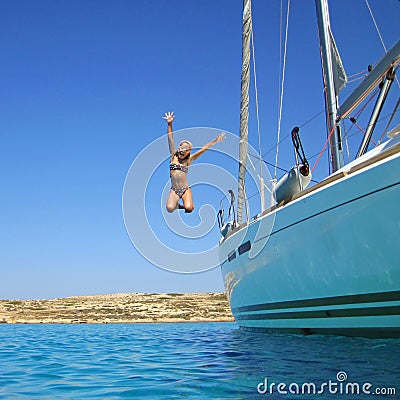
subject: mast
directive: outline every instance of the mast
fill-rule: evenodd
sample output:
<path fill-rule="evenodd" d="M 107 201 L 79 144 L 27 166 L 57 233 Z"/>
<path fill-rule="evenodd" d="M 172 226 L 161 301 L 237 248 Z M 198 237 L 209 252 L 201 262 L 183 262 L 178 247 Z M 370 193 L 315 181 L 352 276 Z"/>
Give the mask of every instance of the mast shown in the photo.
<path fill-rule="evenodd" d="M 242 218 L 243 204 L 245 200 L 245 183 L 246 165 L 248 149 L 248 120 L 250 69 L 250 41 L 252 29 L 251 10 L 251 0 L 243 0 L 243 13 L 242 36 L 242 62 L 241 85 L 241 98 L 240 121 L 239 163 L 238 188 L 238 199 L 237 220 L 240 225 L 242 222 Z"/>
<path fill-rule="evenodd" d="M 333 55 L 338 56 L 336 48 L 330 28 L 329 12 L 328 7 L 327 0 L 315 0 L 317 14 L 319 35 L 322 68 L 325 94 L 326 112 L 327 119 L 328 135 L 334 128 L 334 132 L 330 136 L 331 163 L 333 172 L 341 168 L 344 164 L 341 134 L 339 125 L 336 126 L 337 110 L 338 110 L 337 97 L 338 91 L 335 87 L 334 67 L 342 70 L 340 59 L 335 59 L 336 65 L 333 64 Z"/>

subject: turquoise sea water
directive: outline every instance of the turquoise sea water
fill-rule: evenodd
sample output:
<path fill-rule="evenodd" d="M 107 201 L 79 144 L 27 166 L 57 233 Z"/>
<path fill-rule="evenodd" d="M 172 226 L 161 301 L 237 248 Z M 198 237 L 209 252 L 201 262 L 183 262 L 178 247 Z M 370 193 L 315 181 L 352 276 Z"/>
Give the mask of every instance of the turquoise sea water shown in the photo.
<path fill-rule="evenodd" d="M 392 339 L 371 339 L 321 336 L 279 335 L 246 332 L 238 329 L 235 323 L 193 323 L 169 324 L 72 325 L 0 325 L 0 399 L 183 399 L 321 399 L 400 398 L 400 341 Z M 351 387 L 356 388 L 356 383 L 360 389 L 360 394 L 351 394 Z M 397 394 L 371 395 L 375 392 L 393 393 L 394 388 Z M 361 391 L 364 383 L 366 388 L 371 394 Z M 346 383 L 351 383 L 346 394 Z"/>

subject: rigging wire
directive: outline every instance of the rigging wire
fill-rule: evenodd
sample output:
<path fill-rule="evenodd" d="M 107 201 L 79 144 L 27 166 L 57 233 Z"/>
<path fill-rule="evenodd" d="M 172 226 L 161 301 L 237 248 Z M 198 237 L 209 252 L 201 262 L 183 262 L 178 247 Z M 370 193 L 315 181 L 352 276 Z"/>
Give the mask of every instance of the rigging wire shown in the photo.
<path fill-rule="evenodd" d="M 373 22 L 374 24 L 379 37 L 385 52 L 386 54 L 387 52 L 387 48 L 385 44 L 382 36 L 375 18 L 373 14 L 372 10 L 369 4 L 368 0 L 365 0 L 366 4 Z M 397 83 L 400 89 L 400 84 L 398 79 L 397 76 L 395 78 Z"/>
<path fill-rule="evenodd" d="M 368 0 L 365 0 L 367 7 L 369 11 L 370 15 L 372 19 L 378 34 L 381 42 L 385 51 L 386 53 L 387 51 L 387 49 L 384 42 L 380 31 L 375 18 L 373 14 L 372 10 L 369 4 Z"/>
<path fill-rule="evenodd" d="M 335 124 L 330 133 L 321 151 L 307 158 L 311 160 L 318 156 L 318 159 L 316 160 L 312 169 L 312 173 L 314 171 L 322 156 L 327 150 L 327 145 L 331 136 L 336 128 L 337 124 Z M 274 149 L 274 146 L 268 152 L 263 155 L 261 161 L 268 165 L 277 169 L 285 173 L 289 171 L 265 160 L 264 157 Z M 392 120 L 396 113 L 400 111 L 398 107 L 400 103 L 400 99 L 399 99 L 394 111 L 387 115 L 379 119 L 384 120 L 390 115 Z M 359 132 L 358 130 L 350 134 L 351 128 L 356 125 L 353 123 L 344 138 L 346 141 L 351 138 L 357 135 Z M 255 155 L 249 153 L 247 156 L 253 169 L 256 171 L 256 169 L 250 158 L 251 157 L 255 158 L 259 160 L 259 157 Z M 325 111 L 321 111 L 309 120 L 299 126 L 305 126 Z M 280 143 L 292 135 L 290 133 L 283 138 Z M 253 195 L 245 198 L 248 200 L 256 196 L 258 192 Z M 361 111 L 357 111 L 357 116 L 359 116 Z M 318 183 L 317 180 L 312 179 L 313 182 Z M 374 92 L 370 97 L 374 97 Z M 263 186 L 270 190 L 266 185 Z M 349 159 L 351 154 L 348 154 Z"/>
<path fill-rule="evenodd" d="M 326 149 L 332 135 L 337 126 L 338 123 L 336 122 L 332 128 L 324 145 L 313 167 L 311 171 L 313 172 L 320 160 L 322 156 Z"/>
<path fill-rule="evenodd" d="M 288 36 L 290 9 L 290 0 L 287 3 L 286 24 L 285 31 L 283 56 L 282 58 L 283 16 L 283 0 L 281 0 L 280 33 L 280 52 L 281 66 L 279 80 L 280 84 L 279 97 L 279 109 L 278 124 L 277 141 L 276 145 L 271 147 L 266 153 L 262 154 L 259 109 L 257 80 L 256 67 L 254 36 L 254 31 L 251 32 L 251 43 L 254 79 L 255 101 L 257 125 L 258 137 L 258 156 L 247 153 L 247 157 L 253 169 L 257 174 L 257 170 L 249 157 L 256 158 L 260 164 L 260 172 L 257 177 L 262 178 L 262 162 L 274 168 L 274 174 L 273 179 L 276 183 L 277 173 L 277 169 L 286 173 L 288 171 L 278 166 L 279 148 L 280 144 L 290 137 L 290 133 L 281 138 L 281 126 L 286 65 Z M 319 155 L 312 169 L 314 171 L 322 156 L 327 150 L 328 143 L 338 123 L 336 123 L 329 134 L 327 139 L 320 153 L 315 154 L 308 159 L 312 159 Z M 366 4 L 382 44 L 386 52 L 386 47 L 370 6 L 368 0 L 365 0 Z M 354 122 L 344 136 L 347 146 L 348 159 L 350 158 L 348 142 L 348 139 L 356 135 L 358 132 L 350 134 L 351 128 L 356 125 L 362 133 L 364 131 Z M 348 77 L 348 84 L 364 78 L 368 71 L 364 70 Z M 395 114 L 399 111 L 398 109 L 400 97 L 381 138 L 379 139 L 378 144 L 382 141 L 382 138 L 386 132 Z M 326 111 L 321 110 L 304 123 L 298 126 L 302 127 L 307 125 Z M 267 162 L 264 158 L 274 150 L 276 151 L 275 158 L 275 164 Z M 366 107 L 366 103 L 355 115 L 357 119 Z M 258 195 L 258 192 L 248 197 L 245 193 L 246 201 Z M 246 213 L 249 219 L 248 205 L 246 202 Z M 367 103 L 370 102 L 376 93 L 373 93 Z M 270 190 L 264 183 L 263 186 Z M 396 76 L 396 80 L 400 88 L 398 80 Z"/>
<path fill-rule="evenodd" d="M 281 126 L 283 103 L 286 64 L 288 35 L 290 8 L 290 0 L 288 0 L 288 4 L 286 16 L 286 22 L 282 66 L 280 77 L 279 109 L 278 126 L 278 133 L 277 144 L 269 149 L 266 153 L 262 154 L 261 147 L 261 140 L 259 115 L 258 100 L 258 92 L 256 78 L 256 70 L 254 46 L 254 37 L 253 32 L 251 37 L 252 41 L 252 49 L 255 91 L 256 99 L 256 109 L 258 134 L 259 154 L 258 158 L 260 162 L 260 174 L 261 172 L 261 161 L 275 168 L 273 178 L 276 182 L 277 170 L 287 172 L 286 170 L 278 166 L 279 150 L 279 145 L 290 137 L 290 133 L 281 138 Z M 387 51 L 382 37 L 368 1 L 369 0 L 365 0 L 372 19 L 374 23 L 384 49 Z M 282 54 L 283 10 L 283 0 L 281 0 L 280 36 L 280 57 L 282 60 Z M 324 152 L 327 150 L 327 143 L 332 134 L 334 129 L 337 125 L 337 123 L 331 131 L 326 142 L 318 156 L 318 158 L 313 167 L 312 172 L 314 170 Z M 368 71 L 364 70 L 348 77 L 353 79 L 349 81 L 349 83 L 362 79 Z M 276 151 L 275 160 L 275 164 L 267 162 L 264 158 L 274 150 Z M 322 114 L 325 110 L 321 110 L 319 113 L 315 114 L 312 118 L 300 125 L 302 127 L 308 124 Z M 346 141 L 356 134 L 354 133 L 350 135 L 350 129 L 345 136 Z M 366 106 L 364 106 L 357 112 L 356 117 L 358 117 Z M 255 171 L 256 169 L 250 160 L 250 163 Z M 375 96 L 373 94 L 368 102 Z M 309 158 L 313 159 L 316 155 Z M 392 113 L 395 114 L 397 109 Z M 396 76 L 397 83 L 399 83 Z M 255 158 L 252 154 L 251 156 Z"/>
<path fill-rule="evenodd" d="M 351 82 L 362 79 L 368 74 L 369 70 L 367 69 L 368 70 L 364 70 L 357 73 L 352 74 L 354 75 L 350 75 L 346 78 L 348 78 L 348 83 Z"/>
<path fill-rule="evenodd" d="M 283 137 L 277 144 L 273 146 L 265 153 L 262 156 L 263 159 L 274 150 L 275 150 L 277 146 L 279 146 L 286 140 L 290 137 L 291 137 L 291 133 L 289 133 Z M 321 111 L 317 113 L 309 119 L 303 123 L 298 126 L 301 128 L 307 125 L 320 116 L 320 115 L 325 113 L 325 111 L 323 108 Z M 271 166 L 274 166 L 278 164 L 276 164 L 271 164 Z M 277 167 L 278 169 L 280 168 L 278 167 Z"/>
<path fill-rule="evenodd" d="M 389 127 L 394 117 L 397 112 L 398 108 L 400 104 L 400 97 L 399 97 L 389 120 L 379 140 L 378 141 L 378 145 L 380 144 L 386 134 Z"/>
<path fill-rule="evenodd" d="M 288 4 L 286 17 L 285 40 L 284 44 L 283 65 L 282 70 L 281 89 L 279 103 L 279 111 L 278 124 L 277 143 L 276 150 L 275 165 L 278 165 L 279 147 L 281 127 L 282 112 L 282 108 L 284 89 L 286 62 L 287 49 L 288 33 L 289 20 L 290 10 L 290 0 L 288 0 Z M 276 180 L 276 174 L 277 170 L 275 166 L 273 179 Z"/>
<path fill-rule="evenodd" d="M 289 172 L 284 169 L 279 167 L 275 164 L 269 162 L 264 159 L 268 156 L 271 152 L 275 150 L 276 146 L 272 146 L 271 148 L 264 153 L 262 157 L 262 161 L 268 165 L 284 172 Z M 302 128 L 307 125 L 317 118 L 326 111 L 322 110 L 317 113 L 308 120 L 298 126 Z M 353 137 L 359 133 L 359 131 L 351 133 L 352 129 L 355 125 L 351 123 L 351 127 L 347 131 L 343 138 L 347 140 Z M 277 145 L 278 146 L 281 144 L 292 135 L 289 133 L 283 137 Z M 319 152 L 307 158 L 311 160 L 320 155 L 320 152 Z M 389 115 L 394 114 L 400 111 L 397 107 L 394 112 Z M 380 121 L 385 119 L 389 116 L 387 115 L 380 118 Z M 356 114 L 358 118 L 360 115 L 360 110 Z M 371 97 L 375 96 L 375 92 L 371 94 Z M 324 151 L 327 151 L 326 147 Z M 252 157 L 256 157 L 253 154 Z"/>
<path fill-rule="evenodd" d="M 356 78 L 350 79 L 352 77 L 348 77 L 347 84 L 353 83 L 360 80 L 364 79 L 365 75 L 361 75 L 363 76 L 360 76 Z M 358 74 L 354 74 L 353 77 L 365 72 L 364 70 L 363 72 L 362 72 Z"/>

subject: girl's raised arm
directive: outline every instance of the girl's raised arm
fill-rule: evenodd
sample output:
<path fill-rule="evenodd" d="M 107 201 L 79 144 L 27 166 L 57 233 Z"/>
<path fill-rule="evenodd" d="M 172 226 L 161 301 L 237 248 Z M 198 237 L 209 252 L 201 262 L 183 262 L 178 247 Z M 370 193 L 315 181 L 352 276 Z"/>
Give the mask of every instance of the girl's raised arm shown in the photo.
<path fill-rule="evenodd" d="M 216 143 L 221 142 L 225 140 L 225 133 L 223 132 L 221 132 L 217 137 L 208 143 L 203 146 L 202 148 L 192 155 L 190 156 L 190 160 L 191 162 L 195 160 L 207 150 L 216 144 Z"/>
<path fill-rule="evenodd" d="M 172 123 L 175 117 L 173 112 L 167 112 L 163 118 L 164 119 L 167 121 L 168 125 L 168 141 L 169 149 L 171 156 L 175 153 L 175 148 L 173 136 L 173 130 Z"/>

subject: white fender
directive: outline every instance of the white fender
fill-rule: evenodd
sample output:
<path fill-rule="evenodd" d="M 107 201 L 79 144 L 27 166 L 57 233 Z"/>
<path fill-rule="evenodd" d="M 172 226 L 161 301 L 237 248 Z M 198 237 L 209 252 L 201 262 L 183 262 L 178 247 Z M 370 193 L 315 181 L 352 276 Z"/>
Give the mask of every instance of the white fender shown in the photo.
<path fill-rule="evenodd" d="M 294 166 L 277 182 L 275 190 L 275 197 L 278 204 L 283 201 L 290 201 L 293 196 L 306 188 L 309 184 L 312 178 L 311 170 L 306 176 L 299 172 L 300 167 Z"/>

